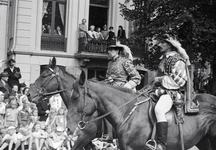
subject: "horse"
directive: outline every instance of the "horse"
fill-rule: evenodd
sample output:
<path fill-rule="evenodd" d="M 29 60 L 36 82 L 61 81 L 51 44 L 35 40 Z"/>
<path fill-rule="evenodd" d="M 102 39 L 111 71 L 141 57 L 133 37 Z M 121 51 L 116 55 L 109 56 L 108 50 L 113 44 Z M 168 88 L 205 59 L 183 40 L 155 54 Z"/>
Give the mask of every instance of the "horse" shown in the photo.
<path fill-rule="evenodd" d="M 117 133 L 119 144 L 121 150 L 141 150 L 146 149 L 145 144 L 151 137 L 153 126 L 150 120 L 149 113 L 149 107 L 151 104 L 151 100 L 144 95 L 137 96 L 137 94 L 130 93 L 126 90 L 122 88 L 118 88 L 88 80 L 86 80 L 86 76 L 83 70 L 80 76 L 73 85 L 73 91 L 72 96 L 70 101 L 73 112 L 81 115 L 75 120 L 80 120 L 82 123 L 82 128 L 83 128 L 98 119 L 94 117 L 91 121 L 84 117 L 88 116 L 89 117 L 97 111 L 101 113 L 112 125 Z M 199 94 L 194 98 L 200 103 L 200 112 L 195 115 L 190 115 L 184 114 L 184 122 L 182 125 L 183 130 L 184 148 L 188 149 L 197 144 L 204 136 L 208 135 L 214 139 L 216 135 L 216 97 L 212 95 L 208 94 Z M 166 115 L 168 122 L 169 127 L 168 131 L 167 150 L 181 150 L 180 134 L 178 125 L 175 122 L 175 111 L 173 107 Z M 142 103 L 138 103 L 144 99 L 146 100 Z M 136 105 L 135 111 L 133 111 Z"/>
<path fill-rule="evenodd" d="M 50 59 L 48 68 L 45 70 L 43 72 L 35 81 L 30 87 L 28 95 L 30 101 L 37 103 L 39 99 L 43 98 L 45 96 L 52 95 L 56 93 L 60 93 L 64 103 L 68 110 L 67 117 L 67 127 L 69 130 L 68 134 L 74 135 L 73 134 L 73 133 L 69 131 L 74 131 L 77 127 L 77 125 L 80 120 L 73 119 L 80 115 L 81 114 L 74 114 L 70 103 L 70 99 L 71 93 L 73 89 L 72 86 L 76 79 L 76 77 L 63 69 L 56 65 L 56 60 L 54 56 L 51 61 Z M 101 132 L 102 132 L 99 127 L 100 127 L 102 123 L 100 119 L 100 121 L 93 122 L 89 124 L 89 128 L 87 129 L 82 130 L 82 132 L 75 132 L 78 133 L 78 137 L 72 148 L 72 150 L 80 150 L 84 147 L 96 137 L 97 137 L 101 136 Z M 92 117 L 97 117 L 99 113 L 95 113 Z"/>

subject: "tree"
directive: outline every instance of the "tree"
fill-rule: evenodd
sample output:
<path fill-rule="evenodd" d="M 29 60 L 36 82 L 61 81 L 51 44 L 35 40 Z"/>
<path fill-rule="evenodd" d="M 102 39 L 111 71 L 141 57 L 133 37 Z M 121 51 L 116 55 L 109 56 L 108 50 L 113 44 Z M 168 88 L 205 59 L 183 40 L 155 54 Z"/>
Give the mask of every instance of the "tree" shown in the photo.
<path fill-rule="evenodd" d="M 144 63 L 147 68 L 151 69 L 156 69 L 158 62 L 158 52 L 154 47 L 148 50 L 145 42 L 148 37 L 152 38 L 153 37 L 159 34 L 168 33 L 174 35 L 178 38 L 189 55 L 192 62 L 207 60 L 213 63 L 216 46 L 216 17 L 213 15 L 216 14 L 216 5 L 215 1 L 209 0 L 180 0 L 160 0 L 162 1 L 154 0 L 126 0 L 124 4 L 120 4 L 121 11 L 124 18 L 129 21 L 135 22 L 136 28 L 137 29 L 130 40 L 142 47 L 146 52 L 142 59 L 140 59 L 142 63 Z M 127 5 L 131 2 L 132 4 L 129 8 Z"/>

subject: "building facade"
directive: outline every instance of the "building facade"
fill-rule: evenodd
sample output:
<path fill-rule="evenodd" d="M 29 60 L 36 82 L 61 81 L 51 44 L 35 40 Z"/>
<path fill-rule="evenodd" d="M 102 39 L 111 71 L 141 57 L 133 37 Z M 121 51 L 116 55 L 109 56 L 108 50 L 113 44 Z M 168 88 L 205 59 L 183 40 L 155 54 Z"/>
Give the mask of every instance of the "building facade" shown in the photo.
<path fill-rule="evenodd" d="M 84 69 L 88 75 L 88 78 L 104 76 L 108 61 L 106 51 L 103 43 L 88 43 L 88 47 L 83 47 L 83 43 L 79 39 L 79 25 L 85 17 L 87 21 L 86 26 L 94 25 L 101 28 L 106 24 L 108 27 L 113 25 L 115 34 L 117 34 L 118 26 L 121 25 L 126 31 L 126 36 L 129 37 L 130 31 L 130 23 L 124 19 L 121 15 L 119 7 L 119 3 L 124 3 L 125 0 L 0 0 L 0 26 L 1 24 L 0 35 L 0 50 L 3 55 L 0 56 L 1 65 L 0 63 L 1 70 L 6 67 L 5 63 L 7 59 L 12 58 L 16 59 L 16 66 L 20 67 L 22 75 L 21 82 L 24 82 L 28 85 L 34 82 L 47 65 L 52 57 L 56 57 L 58 65 L 65 67 L 67 71 L 77 76 L 80 74 L 80 66 Z M 141 74 L 146 75 L 146 70 L 141 69 Z M 143 80 L 148 80 L 148 77 Z"/>

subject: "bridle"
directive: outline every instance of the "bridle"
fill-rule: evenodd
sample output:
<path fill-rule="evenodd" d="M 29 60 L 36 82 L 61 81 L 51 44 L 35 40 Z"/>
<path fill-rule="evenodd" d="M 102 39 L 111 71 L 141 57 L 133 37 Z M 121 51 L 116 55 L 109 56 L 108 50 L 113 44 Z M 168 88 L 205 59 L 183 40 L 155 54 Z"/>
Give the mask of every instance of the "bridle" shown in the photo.
<path fill-rule="evenodd" d="M 59 72 L 57 70 L 56 72 L 51 68 L 49 68 L 50 71 L 51 72 L 43 77 L 47 77 L 50 76 L 49 80 L 46 82 L 40 87 L 38 87 L 33 84 L 30 86 L 33 86 L 37 89 L 38 93 L 33 97 L 31 98 L 33 99 L 39 96 L 41 97 L 45 96 L 49 96 L 63 92 L 68 90 L 72 90 L 72 88 L 59 90 L 52 92 L 47 92 L 46 88 L 49 83 L 54 79 L 56 79 L 60 87 L 60 80 L 61 80 L 59 76 Z"/>
<path fill-rule="evenodd" d="M 128 120 L 132 113 L 136 110 L 137 106 L 150 100 L 150 97 L 148 97 L 148 98 L 141 101 L 138 100 L 138 98 L 142 95 L 146 96 L 147 98 L 147 95 L 143 93 L 150 92 L 151 90 L 147 89 L 151 86 L 152 82 L 151 84 L 143 88 L 142 91 L 133 98 L 122 105 L 116 109 L 105 114 L 92 119 L 87 121 L 84 120 L 85 116 L 87 116 L 86 111 L 85 113 L 86 99 L 86 95 L 90 95 L 89 96 L 93 102 L 95 106 L 95 108 L 96 108 L 94 113 L 96 112 L 98 107 L 97 108 L 97 103 L 95 101 L 92 97 L 92 96 L 89 91 L 89 86 L 82 86 L 83 89 L 84 87 L 84 106 L 82 111 L 81 111 L 77 113 L 82 113 L 81 121 L 79 121 L 77 127 L 81 130 L 83 130 L 86 126 L 86 125 L 90 123 L 101 119 L 104 118 L 114 112 L 119 110 L 120 109 L 124 107 L 130 103 L 135 100 L 137 100 L 135 104 L 134 103 L 134 107 L 131 111 L 128 116 L 121 125 L 121 126 Z"/>

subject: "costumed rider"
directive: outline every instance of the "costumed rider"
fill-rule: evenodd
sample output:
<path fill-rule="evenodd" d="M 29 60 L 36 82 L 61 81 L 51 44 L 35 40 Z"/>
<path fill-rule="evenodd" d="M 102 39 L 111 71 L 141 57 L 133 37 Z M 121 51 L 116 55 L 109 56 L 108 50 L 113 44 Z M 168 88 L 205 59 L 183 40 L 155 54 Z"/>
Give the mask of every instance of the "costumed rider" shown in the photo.
<path fill-rule="evenodd" d="M 136 86 L 140 84 L 141 80 L 141 77 L 139 73 L 133 64 L 133 58 L 130 50 L 128 46 L 120 44 L 120 42 L 112 41 L 112 42 L 108 47 L 107 51 L 108 55 L 108 59 L 110 60 L 108 64 L 108 67 L 106 75 L 106 82 L 111 85 L 113 86 L 117 86 L 122 87 L 129 89 L 134 92 L 136 92 Z M 107 141 L 112 140 L 112 126 L 108 123 L 106 122 L 108 132 L 107 135 L 106 139 Z"/>
<path fill-rule="evenodd" d="M 166 34 L 157 38 L 158 44 L 159 48 L 160 46 L 160 51 L 164 54 L 160 57 L 161 61 L 158 67 L 158 73 L 156 77 L 155 76 L 154 81 L 157 86 L 155 93 L 159 100 L 157 102 L 155 108 L 155 113 L 157 121 L 156 127 L 157 143 L 157 149 L 155 150 L 166 150 L 167 142 L 168 124 L 165 114 L 170 110 L 172 106 L 175 102 L 176 101 L 183 99 L 183 95 L 181 92 L 184 88 L 189 77 L 187 74 L 186 66 L 187 68 L 190 64 L 189 58 L 185 50 L 185 49 L 182 48 L 180 43 L 175 39 Z"/>
<path fill-rule="evenodd" d="M 108 59 L 110 60 L 108 64 L 108 68 L 107 71 L 106 76 L 108 83 L 114 86 L 118 86 L 133 90 L 135 93 L 136 89 L 136 86 L 140 84 L 141 78 L 140 74 L 138 72 L 133 64 L 133 58 L 130 50 L 128 46 L 119 43 L 121 42 L 117 41 L 115 44 L 115 42 L 111 44 L 108 48 Z"/>

